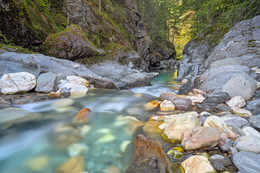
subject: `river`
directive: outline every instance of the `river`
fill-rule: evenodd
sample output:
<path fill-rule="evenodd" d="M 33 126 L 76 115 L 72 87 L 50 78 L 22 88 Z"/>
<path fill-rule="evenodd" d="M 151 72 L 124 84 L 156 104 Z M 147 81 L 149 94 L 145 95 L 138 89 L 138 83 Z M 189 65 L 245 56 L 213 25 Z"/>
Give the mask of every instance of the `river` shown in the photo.
<path fill-rule="evenodd" d="M 146 121 L 152 114 L 146 111 L 143 107 L 145 103 L 155 99 L 164 91 L 173 91 L 171 87 L 178 84 L 173 80 L 176 76 L 176 72 L 163 71 L 152 80 L 152 86 L 147 86 L 134 88 L 130 90 L 104 90 L 90 89 L 87 95 L 83 97 L 56 99 L 40 102 L 31 103 L 17 106 L 30 112 L 37 113 L 35 114 L 41 117 L 35 120 L 15 125 L 1 129 L 0 153 L 0 173 L 32 173 L 36 172 L 49 173 L 54 172 L 60 165 L 71 157 L 78 154 L 84 157 L 86 161 L 86 171 L 89 173 L 99 173 L 110 167 L 116 167 L 122 172 L 133 162 L 133 145 L 134 133 L 133 129 L 129 128 L 129 122 L 126 116 L 134 117 L 142 121 Z M 82 126 L 71 125 L 71 121 L 81 108 L 89 108 L 91 110 L 89 124 Z"/>

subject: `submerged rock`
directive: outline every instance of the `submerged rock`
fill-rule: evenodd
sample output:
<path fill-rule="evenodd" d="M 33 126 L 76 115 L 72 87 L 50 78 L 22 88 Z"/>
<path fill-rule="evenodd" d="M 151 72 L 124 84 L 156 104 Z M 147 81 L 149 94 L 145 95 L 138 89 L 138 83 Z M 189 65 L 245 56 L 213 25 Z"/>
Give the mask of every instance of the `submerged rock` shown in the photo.
<path fill-rule="evenodd" d="M 58 168 L 57 169 L 55 172 L 56 173 L 80 173 L 85 171 L 85 159 L 81 156 L 76 156 L 71 158 L 65 162 Z"/>
<path fill-rule="evenodd" d="M 80 110 L 75 117 L 72 122 L 74 124 L 85 124 L 89 122 L 89 112 L 90 112 L 92 111 L 88 108 L 83 108 L 85 109 Z"/>
<path fill-rule="evenodd" d="M 13 94 L 23 92 L 27 92 L 35 88 L 36 84 L 36 80 L 35 76 L 27 72 L 22 72 L 18 73 L 13 73 L 5 74 L 0 80 L 0 92 L 3 94 Z"/>
<path fill-rule="evenodd" d="M 40 155 L 42 156 L 38 156 L 27 159 L 24 164 L 25 164 L 25 166 L 29 169 L 34 172 L 40 172 L 44 171 L 44 169 L 48 164 L 50 159 L 49 157 L 45 155 Z"/>
<path fill-rule="evenodd" d="M 197 127 L 192 129 L 184 131 L 182 139 L 182 145 L 185 149 L 186 150 L 193 150 L 206 147 L 209 148 L 215 147 L 221 139 L 220 134 L 216 128 L 212 127 Z"/>
<path fill-rule="evenodd" d="M 214 173 L 216 172 L 212 165 L 211 164 L 206 157 L 202 156 L 192 156 L 190 157 L 181 163 L 182 168 L 188 173 Z"/>
<path fill-rule="evenodd" d="M 260 171 L 260 154 L 256 154 L 251 152 L 243 151 L 234 154 L 233 158 L 233 162 L 237 168 L 238 168 L 240 172 L 245 173 L 259 173 Z"/>
<path fill-rule="evenodd" d="M 68 147 L 68 152 L 70 157 L 72 157 L 87 153 L 89 151 L 89 147 L 85 144 L 80 143 L 76 143 L 71 145 Z"/>

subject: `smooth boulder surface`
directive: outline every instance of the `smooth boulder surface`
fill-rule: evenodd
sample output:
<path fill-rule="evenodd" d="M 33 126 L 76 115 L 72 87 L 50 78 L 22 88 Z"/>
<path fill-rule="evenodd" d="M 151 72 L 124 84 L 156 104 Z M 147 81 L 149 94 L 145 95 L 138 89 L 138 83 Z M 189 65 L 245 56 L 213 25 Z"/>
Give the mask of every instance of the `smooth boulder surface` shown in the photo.
<path fill-rule="evenodd" d="M 105 61 L 105 62 L 91 66 L 90 69 L 91 70 L 98 75 L 108 79 L 114 82 L 119 88 L 124 89 L 130 88 L 138 86 L 151 85 L 151 79 L 156 76 L 154 76 L 154 74 L 143 72 L 141 72 L 135 69 L 132 69 L 126 66 L 120 65 L 119 63 L 110 61 Z"/>
<path fill-rule="evenodd" d="M 215 172 L 215 170 L 211 164 L 206 157 L 202 156 L 199 156 L 195 155 L 197 156 L 192 156 L 187 159 L 181 163 L 182 168 L 184 169 L 186 173 L 209 173 Z"/>
<path fill-rule="evenodd" d="M 35 88 L 36 84 L 36 80 L 35 76 L 29 73 L 25 72 L 21 72 L 19 73 L 13 73 L 5 74 L 0 80 L 0 92 L 3 94 L 13 94 L 23 92 L 27 92 Z"/>
<path fill-rule="evenodd" d="M 255 136 L 260 137 L 260 133 L 258 131 L 251 127 L 245 127 L 241 130 L 248 136 Z"/>
<path fill-rule="evenodd" d="M 258 154 L 260 154 L 260 137 L 249 135 L 251 136 L 242 136 L 236 139 L 235 144 L 235 148 L 236 148 L 240 151 L 245 151 L 252 152 Z"/>
<path fill-rule="evenodd" d="M 184 131 L 182 141 L 182 145 L 185 149 L 186 150 L 195 150 L 197 149 L 206 147 L 209 148 L 215 147 L 221 139 L 221 138 L 220 134 L 216 128 L 212 127 L 197 127 L 192 129 Z"/>
<path fill-rule="evenodd" d="M 249 122 L 252 123 L 253 126 L 259 129 L 260 129 L 260 115 L 256 115 L 258 116 L 254 116 L 250 117 Z"/>
<path fill-rule="evenodd" d="M 240 96 L 244 98 L 245 100 L 249 100 L 254 94 L 257 88 L 257 84 L 255 80 L 248 75 L 244 73 L 245 74 L 239 74 L 234 76 L 225 84 L 224 85 L 222 91 L 227 93 L 232 97 L 236 96 Z"/>
<path fill-rule="evenodd" d="M 188 113 L 173 115 L 170 116 L 164 119 L 164 123 L 159 126 L 160 129 L 164 130 L 164 134 L 169 138 L 167 139 L 171 139 L 177 142 L 182 140 L 182 137 L 185 130 L 194 129 L 192 128 L 200 126 L 200 123 L 197 117 L 199 115 L 195 112 L 188 112 Z"/>
<path fill-rule="evenodd" d="M 237 168 L 238 168 L 241 173 L 259 173 L 260 171 L 260 154 L 256 154 L 251 152 L 243 151 L 242 151 L 235 154 L 234 154 L 233 158 L 233 162 Z"/>
<path fill-rule="evenodd" d="M 49 93 L 50 92 L 54 90 L 55 83 L 56 79 L 56 75 L 50 72 L 48 73 L 46 73 L 40 74 L 38 78 L 37 79 L 37 84 L 35 90 L 37 92 Z"/>

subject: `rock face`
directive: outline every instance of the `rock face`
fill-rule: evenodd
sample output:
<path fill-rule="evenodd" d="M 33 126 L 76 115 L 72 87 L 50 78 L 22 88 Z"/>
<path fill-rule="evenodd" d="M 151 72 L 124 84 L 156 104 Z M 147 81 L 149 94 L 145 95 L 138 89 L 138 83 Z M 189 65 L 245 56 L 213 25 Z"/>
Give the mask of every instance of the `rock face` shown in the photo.
<path fill-rule="evenodd" d="M 63 59 L 70 59 L 68 60 L 78 59 L 86 57 L 95 56 L 99 55 L 102 52 L 96 48 L 92 45 L 90 43 L 87 39 L 83 32 L 83 31 L 80 26 L 74 25 L 73 25 L 69 27 L 69 28 L 62 32 L 48 36 L 47 38 L 42 45 L 43 51 L 48 55 Z"/>
<path fill-rule="evenodd" d="M 236 166 L 239 170 L 240 172 L 247 173 L 259 173 L 260 171 L 260 154 L 255 154 L 250 152 L 243 151 L 236 153 L 233 157 L 233 161 Z"/>
<path fill-rule="evenodd" d="M 183 148 L 184 146 L 185 150 L 193 150 L 205 147 L 215 147 L 221 139 L 220 134 L 216 128 L 210 127 L 197 127 L 192 129 L 184 131 L 183 136 L 182 143 L 181 141 Z"/>
<path fill-rule="evenodd" d="M 19 73 L 13 73 L 5 74 L 0 80 L 0 92 L 3 94 L 13 94 L 23 92 L 27 92 L 35 88 L 36 84 L 36 80 L 35 76 L 29 73 L 25 72 L 21 72 Z"/>
<path fill-rule="evenodd" d="M 56 75 L 50 72 L 48 73 L 44 73 L 40 75 L 39 76 L 37 79 L 37 84 L 35 90 L 37 92 L 49 93 L 49 92 L 53 91 L 55 85 Z"/>
<path fill-rule="evenodd" d="M 208 161 L 206 157 L 202 156 L 191 156 L 186 160 L 181 163 L 181 165 L 185 171 L 185 172 L 190 173 L 204 173 L 215 172 L 214 168 L 213 167 L 209 161 Z"/>
<path fill-rule="evenodd" d="M 223 91 L 227 92 L 231 96 L 242 96 L 246 100 L 251 98 L 256 89 L 256 83 L 253 78 L 249 76 L 250 72 L 250 68 L 259 67 L 260 63 L 259 54 L 260 54 L 259 43 L 260 39 L 259 35 L 260 29 L 259 30 L 260 22 L 260 16 L 257 16 L 252 19 L 243 21 L 236 24 L 224 37 L 219 45 L 215 47 L 211 54 L 206 60 L 203 66 L 207 70 L 201 75 L 195 79 L 194 84 L 195 87 L 207 92 L 208 93 L 214 93 Z M 200 61 L 200 58 L 195 59 L 196 60 Z M 203 71 L 203 67 L 199 69 Z M 191 72 L 190 75 L 194 75 Z"/>
<path fill-rule="evenodd" d="M 164 130 L 164 134 L 169 138 L 167 139 L 171 139 L 177 142 L 182 140 L 182 137 L 185 130 L 194 129 L 192 128 L 200 126 L 200 123 L 196 116 L 199 115 L 195 112 L 191 112 L 187 113 L 174 115 L 172 115 L 168 117 L 163 121 L 165 122 L 158 127 L 163 130 Z"/>
<path fill-rule="evenodd" d="M 150 81 L 154 76 L 154 74 L 144 73 L 141 72 L 137 70 L 129 68 L 125 66 L 119 64 L 115 62 L 110 61 L 106 61 L 104 62 L 96 65 L 92 65 L 90 68 L 93 72 L 102 77 L 107 78 L 112 81 L 120 88 L 124 89 L 138 86 L 149 85 L 151 84 Z"/>

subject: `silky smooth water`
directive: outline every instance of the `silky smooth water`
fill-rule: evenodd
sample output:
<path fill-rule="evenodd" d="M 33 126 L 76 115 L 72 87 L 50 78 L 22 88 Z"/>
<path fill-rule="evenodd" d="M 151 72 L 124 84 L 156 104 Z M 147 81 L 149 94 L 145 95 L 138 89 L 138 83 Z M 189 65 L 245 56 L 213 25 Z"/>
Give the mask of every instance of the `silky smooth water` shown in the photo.
<path fill-rule="evenodd" d="M 146 121 L 151 114 L 143 109 L 143 105 L 148 102 L 155 99 L 155 96 L 159 96 L 162 91 L 173 91 L 169 88 L 177 82 L 172 81 L 176 76 L 176 72 L 161 72 L 159 76 L 153 79 L 152 86 L 140 87 L 129 90 L 90 90 L 86 96 L 62 99 L 57 99 L 21 105 L 19 107 L 30 112 L 39 113 L 39 118 L 25 123 L 1 127 L 0 136 L 0 173 L 32 173 L 36 172 L 49 173 L 54 172 L 63 163 L 76 153 L 69 154 L 68 148 L 74 143 L 84 147 L 79 155 L 85 157 L 86 168 L 85 172 L 92 173 L 100 173 L 110 167 L 116 167 L 122 172 L 132 163 L 133 157 L 133 144 L 134 132 L 130 125 L 126 116 L 133 116 L 142 121 Z M 83 108 L 90 108 L 91 110 L 89 123 L 83 126 L 72 125 L 71 122 L 76 113 Z"/>

